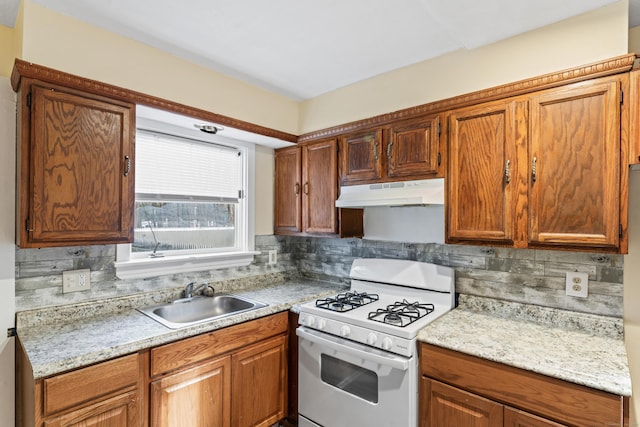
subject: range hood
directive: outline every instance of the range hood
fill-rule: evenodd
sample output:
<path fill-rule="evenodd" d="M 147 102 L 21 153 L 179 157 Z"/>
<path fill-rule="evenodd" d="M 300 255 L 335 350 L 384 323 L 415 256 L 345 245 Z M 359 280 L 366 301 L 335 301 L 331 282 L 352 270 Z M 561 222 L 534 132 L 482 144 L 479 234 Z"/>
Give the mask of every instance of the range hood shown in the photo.
<path fill-rule="evenodd" d="M 440 205 L 444 204 L 444 178 L 438 178 L 436 179 L 420 180 L 347 186 L 342 186 L 340 190 L 340 196 L 336 202 L 336 207 L 351 208 L 360 208 L 378 206 L 407 206 Z"/>

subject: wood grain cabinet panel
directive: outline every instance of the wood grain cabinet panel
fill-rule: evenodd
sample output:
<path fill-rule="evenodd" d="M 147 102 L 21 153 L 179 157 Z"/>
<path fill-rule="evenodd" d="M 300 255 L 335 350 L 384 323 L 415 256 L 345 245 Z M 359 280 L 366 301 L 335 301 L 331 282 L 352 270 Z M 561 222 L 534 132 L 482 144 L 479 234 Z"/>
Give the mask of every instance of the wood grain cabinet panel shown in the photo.
<path fill-rule="evenodd" d="M 532 96 L 530 100 L 530 152 L 529 243 L 537 245 L 617 247 L 619 243 L 620 213 L 620 82 L 616 79 L 605 79 L 586 85 L 577 85 L 546 91 Z"/>
<path fill-rule="evenodd" d="M 237 427 L 268 427 L 285 417 L 287 384 L 286 369 L 287 358 L 286 349 L 286 336 L 280 336 L 250 347 L 236 353 L 232 357 L 232 426 Z"/>
<path fill-rule="evenodd" d="M 340 143 L 341 162 L 340 175 L 340 185 L 358 184 L 369 182 L 374 182 L 382 178 L 382 162 L 383 156 L 382 137 L 382 128 L 349 134 L 341 138 Z"/>
<path fill-rule="evenodd" d="M 133 236 L 135 105 L 56 86 L 32 83 L 27 79 L 22 83 L 19 161 L 19 197 L 18 234 L 20 247 L 37 247 L 132 242 Z"/>
<path fill-rule="evenodd" d="M 517 164 L 516 147 L 516 101 L 501 101 L 454 111 L 449 116 L 449 159 L 448 188 L 446 223 L 448 242 L 463 241 L 512 242 L 515 234 L 515 225 L 514 212 L 517 187 L 516 168 Z"/>
<path fill-rule="evenodd" d="M 275 194 L 274 231 L 276 234 L 289 233 L 298 233 L 302 231 L 302 207 L 301 203 L 302 195 L 302 170 L 301 151 L 300 147 L 295 146 L 281 149 L 275 151 Z"/>
<path fill-rule="evenodd" d="M 155 427 L 171 427 L 178 426 L 201 427 L 230 427 L 231 379 L 231 364 L 230 357 L 226 356 L 203 364 L 199 366 L 164 377 L 151 383 L 151 425 Z"/>
<path fill-rule="evenodd" d="M 544 426 L 614 426 L 623 427 L 628 425 L 628 398 L 516 368 L 444 348 L 422 343 L 420 347 L 420 371 L 422 375 L 420 390 L 420 413 L 421 427 L 439 426 L 444 424 L 428 424 L 431 419 L 440 420 L 444 417 L 475 417 L 485 425 L 486 420 L 496 417 L 494 408 L 486 400 L 504 406 L 504 416 L 499 415 L 505 426 L 537 427 Z M 448 425 L 476 425 L 463 423 Z"/>
<path fill-rule="evenodd" d="M 496 402 L 427 378 L 421 378 L 425 392 L 427 414 L 423 415 L 427 421 L 423 422 L 423 426 L 434 427 L 450 427 L 455 426 L 478 427 L 503 427 L 503 406 Z"/>
<path fill-rule="evenodd" d="M 523 411 L 508 407 L 504 407 L 504 426 L 507 427 L 569 427 L 565 424 L 561 424 Z"/>
<path fill-rule="evenodd" d="M 333 139 L 302 146 L 302 169 L 303 173 L 302 196 L 303 228 L 306 233 L 326 233 L 333 234 L 338 232 L 337 209 L 334 204 L 338 196 L 337 169 L 337 141 Z"/>
<path fill-rule="evenodd" d="M 596 79 L 537 92 L 509 100 L 497 101 L 452 111 L 448 117 L 448 186 L 446 205 L 446 240 L 450 243 L 483 243 L 525 248 L 552 248 L 592 250 L 627 253 L 628 193 L 627 149 L 628 109 L 622 102 L 622 93 L 628 86 L 628 75 Z"/>
<path fill-rule="evenodd" d="M 43 427 L 85 427 L 89 426 L 110 427 L 131 427 L 142 426 L 141 419 L 141 410 L 139 394 L 137 391 L 131 391 L 106 400 L 84 407 L 76 409 L 66 414 L 44 420 Z"/>
<path fill-rule="evenodd" d="M 363 237 L 363 213 L 361 209 L 339 209 L 334 206 L 338 195 L 338 143 L 336 138 L 276 150 L 275 155 L 274 233 L 284 235 L 313 235 L 349 237 Z"/>
<path fill-rule="evenodd" d="M 439 148 L 440 123 L 438 116 L 422 119 L 406 121 L 391 125 L 387 130 L 387 143 L 385 147 L 385 153 L 387 160 L 387 176 L 391 178 L 408 178 L 412 179 L 425 178 L 438 175 L 440 153 Z"/>

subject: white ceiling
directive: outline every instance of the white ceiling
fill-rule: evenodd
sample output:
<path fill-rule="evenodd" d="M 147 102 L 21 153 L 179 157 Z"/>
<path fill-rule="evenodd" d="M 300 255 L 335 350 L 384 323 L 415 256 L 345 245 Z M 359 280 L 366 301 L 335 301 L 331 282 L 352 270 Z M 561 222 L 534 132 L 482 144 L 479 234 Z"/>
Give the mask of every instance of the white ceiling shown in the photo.
<path fill-rule="evenodd" d="M 45 7 L 121 34 L 213 69 L 297 100 L 304 100 L 377 75 L 459 49 L 472 49 L 571 17 L 603 6 L 617 0 L 347 0 L 188 0 L 32 0 Z M 0 4 L 14 3 L 19 0 L 0 0 Z M 630 0 L 632 9 L 640 0 Z"/>

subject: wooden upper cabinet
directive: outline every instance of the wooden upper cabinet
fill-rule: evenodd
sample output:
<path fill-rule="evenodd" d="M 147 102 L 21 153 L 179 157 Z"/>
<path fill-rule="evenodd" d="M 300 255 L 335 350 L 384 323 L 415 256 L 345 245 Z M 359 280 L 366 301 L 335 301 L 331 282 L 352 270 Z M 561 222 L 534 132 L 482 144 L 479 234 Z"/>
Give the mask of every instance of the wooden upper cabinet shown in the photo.
<path fill-rule="evenodd" d="M 337 209 L 334 205 L 338 195 L 337 168 L 337 141 L 333 139 L 306 145 L 302 147 L 302 171 L 303 175 L 302 194 L 302 208 L 303 230 L 307 233 L 337 233 Z"/>
<path fill-rule="evenodd" d="M 517 186 L 516 130 L 516 101 L 501 101 L 453 111 L 449 116 L 449 146 L 448 193 L 446 209 L 447 231 L 447 241 L 472 241 L 511 242 L 515 233 L 514 206 Z"/>
<path fill-rule="evenodd" d="M 341 160 L 340 173 L 340 181 L 341 185 L 350 184 L 359 184 L 367 182 L 374 182 L 382 178 L 382 160 L 383 156 L 382 137 L 382 129 L 375 129 L 375 130 L 359 132 L 347 135 L 341 138 L 340 145 Z"/>
<path fill-rule="evenodd" d="M 36 247 L 97 244 L 132 242 L 133 235 L 135 105 L 56 86 L 23 81 L 21 97 L 22 125 L 20 129 L 19 196 L 18 237 L 20 247 Z"/>
<path fill-rule="evenodd" d="M 414 178 L 434 176 L 438 174 L 439 158 L 439 137 L 440 129 L 439 116 L 403 122 L 390 126 L 387 131 L 387 144 L 385 148 L 385 153 L 387 160 L 387 176 L 391 178 L 408 177 Z"/>
<path fill-rule="evenodd" d="M 578 84 L 542 92 L 530 97 L 529 150 L 530 171 L 529 220 L 529 243 L 536 245 L 617 247 L 619 243 L 621 182 L 620 169 L 621 144 L 620 139 L 620 84 L 617 78 L 599 79 L 589 84 Z"/>
<path fill-rule="evenodd" d="M 441 158 L 439 141 L 440 137 L 440 117 L 437 115 L 395 122 L 383 128 L 356 132 L 343 136 L 340 141 L 340 185 L 347 185 L 429 178 L 444 176 L 444 171 L 440 167 Z"/>
<path fill-rule="evenodd" d="M 276 234 L 283 233 L 297 233 L 302 231 L 301 199 L 302 185 L 302 175 L 301 148 L 297 146 L 277 150 L 275 153 L 275 198 L 274 231 Z"/>

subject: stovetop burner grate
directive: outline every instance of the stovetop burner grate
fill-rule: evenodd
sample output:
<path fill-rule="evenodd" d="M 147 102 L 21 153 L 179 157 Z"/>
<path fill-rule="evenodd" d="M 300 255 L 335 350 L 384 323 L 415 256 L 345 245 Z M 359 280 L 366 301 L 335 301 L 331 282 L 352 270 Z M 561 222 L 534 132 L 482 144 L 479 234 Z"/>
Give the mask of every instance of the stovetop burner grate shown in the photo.
<path fill-rule="evenodd" d="M 404 299 L 402 302 L 396 302 L 383 309 L 379 309 L 369 313 L 368 318 L 371 320 L 395 326 L 404 327 L 429 314 L 434 311 L 434 304 L 415 302 L 411 303 Z"/>
<path fill-rule="evenodd" d="M 326 309 L 331 311 L 344 312 L 352 310 L 358 307 L 366 305 L 379 300 L 379 296 L 376 294 L 371 294 L 363 292 L 351 291 L 345 293 L 341 293 L 335 296 L 316 300 L 316 306 L 320 308 Z"/>

